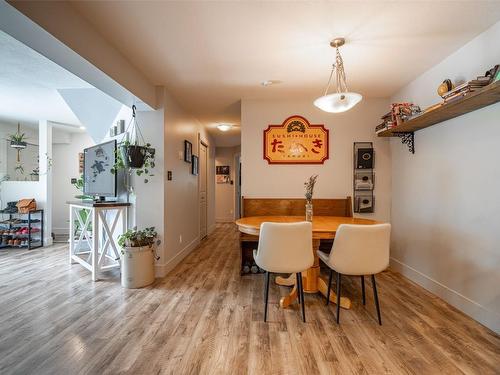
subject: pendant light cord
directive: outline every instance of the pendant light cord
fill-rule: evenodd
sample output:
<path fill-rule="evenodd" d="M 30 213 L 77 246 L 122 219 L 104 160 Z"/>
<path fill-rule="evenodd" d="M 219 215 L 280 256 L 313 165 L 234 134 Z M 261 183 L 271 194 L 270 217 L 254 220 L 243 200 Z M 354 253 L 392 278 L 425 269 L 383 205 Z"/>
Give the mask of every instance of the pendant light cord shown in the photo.
<path fill-rule="evenodd" d="M 334 71 L 336 74 L 336 89 L 337 93 L 348 92 L 347 88 L 346 79 L 345 73 L 343 65 L 343 61 L 338 47 L 336 49 L 336 59 L 335 64 L 332 65 L 332 69 L 330 75 L 327 86 L 325 90 L 324 96 L 326 96 L 330 87 Z"/>

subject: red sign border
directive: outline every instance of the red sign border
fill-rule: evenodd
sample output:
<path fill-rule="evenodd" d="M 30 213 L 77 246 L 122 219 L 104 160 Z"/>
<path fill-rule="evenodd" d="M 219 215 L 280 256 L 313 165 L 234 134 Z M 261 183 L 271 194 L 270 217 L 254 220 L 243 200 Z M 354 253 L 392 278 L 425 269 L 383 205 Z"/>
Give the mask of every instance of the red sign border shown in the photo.
<path fill-rule="evenodd" d="M 324 164 L 325 161 L 329 159 L 329 129 L 325 128 L 324 124 L 310 124 L 308 120 L 304 117 L 300 115 L 292 115 L 285 119 L 281 125 L 268 125 L 267 129 L 263 130 L 263 155 L 264 160 L 267 160 L 268 164 L 307 164 L 311 165 L 318 164 Z M 316 161 L 306 161 L 302 162 L 298 161 L 272 161 L 266 151 L 266 137 L 268 132 L 273 128 L 279 128 L 284 127 L 285 123 L 294 118 L 299 118 L 305 122 L 309 128 L 319 128 L 326 132 L 326 154 L 324 158 L 320 160 Z"/>

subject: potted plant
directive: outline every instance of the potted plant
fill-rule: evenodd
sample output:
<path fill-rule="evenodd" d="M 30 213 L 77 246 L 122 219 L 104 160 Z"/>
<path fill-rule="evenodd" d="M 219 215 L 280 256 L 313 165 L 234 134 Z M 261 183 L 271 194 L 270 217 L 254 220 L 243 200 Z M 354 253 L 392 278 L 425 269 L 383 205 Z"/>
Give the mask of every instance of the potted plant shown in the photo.
<path fill-rule="evenodd" d="M 134 140 L 123 139 L 120 143 L 119 149 L 116 155 L 116 161 L 112 169 L 112 173 L 116 173 L 120 169 L 128 169 L 129 171 L 134 168 L 136 176 L 147 176 L 144 180 L 145 184 L 149 181 L 147 177 L 151 177 L 154 176 L 151 171 L 155 166 L 155 149 L 151 147 L 151 144 L 145 142 L 136 119 L 136 108 L 133 104 L 132 109 L 133 113 L 131 121 L 124 135 L 128 134 Z"/>
<path fill-rule="evenodd" d="M 10 145 L 13 148 L 23 149 L 27 147 L 27 142 L 25 141 L 26 137 L 25 133 L 14 133 L 16 134 L 9 135 Z"/>
<path fill-rule="evenodd" d="M 135 226 L 133 229 L 129 229 L 118 237 L 118 244 L 121 248 L 121 253 L 122 257 L 121 262 L 121 282 L 123 287 L 128 288 L 140 288 L 148 285 L 154 282 L 154 260 L 160 258 L 155 255 L 155 247 L 159 245 L 158 235 L 154 227 L 149 227 L 139 231 Z"/>

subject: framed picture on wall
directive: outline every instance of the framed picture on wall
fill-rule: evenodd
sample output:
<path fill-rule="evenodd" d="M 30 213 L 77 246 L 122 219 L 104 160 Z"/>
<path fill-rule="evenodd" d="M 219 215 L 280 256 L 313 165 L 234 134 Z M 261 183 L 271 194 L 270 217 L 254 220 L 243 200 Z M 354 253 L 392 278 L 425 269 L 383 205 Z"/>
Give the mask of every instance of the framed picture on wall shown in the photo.
<path fill-rule="evenodd" d="M 216 166 L 216 175 L 229 175 L 230 173 L 230 166 Z"/>
<path fill-rule="evenodd" d="M 192 143 L 186 140 L 184 142 L 184 161 L 190 163 L 192 162 Z"/>
<path fill-rule="evenodd" d="M 198 175 L 199 171 L 199 168 L 198 164 L 199 164 L 198 160 L 198 156 L 194 155 L 192 155 L 192 159 L 191 172 L 193 175 Z"/>

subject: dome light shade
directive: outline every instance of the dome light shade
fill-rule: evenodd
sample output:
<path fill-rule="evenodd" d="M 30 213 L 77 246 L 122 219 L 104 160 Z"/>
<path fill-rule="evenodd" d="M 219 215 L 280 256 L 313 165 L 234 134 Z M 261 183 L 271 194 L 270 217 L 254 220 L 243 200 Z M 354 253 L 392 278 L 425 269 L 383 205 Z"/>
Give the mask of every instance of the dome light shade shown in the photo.
<path fill-rule="evenodd" d="M 221 131 L 225 132 L 230 130 L 233 126 L 232 124 L 221 124 L 217 125 L 217 128 Z"/>
<path fill-rule="evenodd" d="M 362 100 L 362 95 L 357 93 L 349 92 L 345 92 L 341 93 L 335 93 L 327 95 L 322 96 L 316 99 L 313 104 L 320 109 L 326 112 L 333 113 L 339 113 L 347 111 L 351 109 Z"/>

